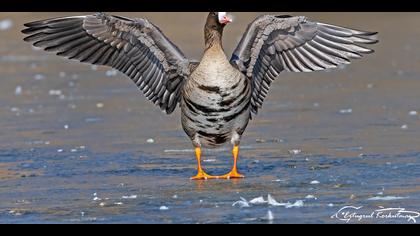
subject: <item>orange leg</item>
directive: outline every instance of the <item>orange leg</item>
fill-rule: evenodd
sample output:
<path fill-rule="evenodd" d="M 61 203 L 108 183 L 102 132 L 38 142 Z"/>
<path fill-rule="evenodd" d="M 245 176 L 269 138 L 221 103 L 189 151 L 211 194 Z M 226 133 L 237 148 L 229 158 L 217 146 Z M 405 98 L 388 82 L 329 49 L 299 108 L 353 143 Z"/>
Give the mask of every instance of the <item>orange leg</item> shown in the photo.
<path fill-rule="evenodd" d="M 198 180 L 219 179 L 223 179 L 240 178 L 244 178 L 244 175 L 239 174 L 237 171 L 237 162 L 239 151 L 239 147 L 235 146 L 232 151 L 234 159 L 234 162 L 232 170 L 227 174 L 220 176 L 213 176 L 209 175 L 202 169 L 201 164 L 201 149 L 196 147 L 195 151 L 197 162 L 197 170 L 198 172 L 196 176 L 192 177 L 191 176 L 191 180 Z"/>
<path fill-rule="evenodd" d="M 239 146 L 234 146 L 232 153 L 233 153 L 234 161 L 233 167 L 232 169 L 228 174 L 221 176 L 217 177 L 220 179 L 224 179 L 239 178 L 244 178 L 245 176 L 237 172 L 237 161 L 239 153 Z"/>
<path fill-rule="evenodd" d="M 197 161 L 197 170 L 198 172 L 196 176 L 191 177 L 191 180 L 204 180 L 211 179 L 214 177 L 204 173 L 206 172 L 202 169 L 201 162 L 201 148 L 197 147 L 195 150 L 196 157 Z"/>

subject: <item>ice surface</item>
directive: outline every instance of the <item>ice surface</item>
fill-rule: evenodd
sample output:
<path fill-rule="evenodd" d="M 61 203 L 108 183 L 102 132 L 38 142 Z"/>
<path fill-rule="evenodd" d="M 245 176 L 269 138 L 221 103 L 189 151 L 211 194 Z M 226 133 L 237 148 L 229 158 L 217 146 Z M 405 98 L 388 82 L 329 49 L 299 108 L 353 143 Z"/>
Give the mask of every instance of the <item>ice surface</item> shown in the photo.
<path fill-rule="evenodd" d="M 377 200 L 388 201 L 396 200 L 407 199 L 410 197 L 406 197 L 392 196 L 376 196 L 374 197 L 368 198 L 367 200 L 373 201 Z"/>
<path fill-rule="evenodd" d="M 237 201 L 232 204 L 232 206 L 236 206 L 237 205 L 241 208 L 246 207 L 250 207 L 249 203 L 248 202 L 245 198 L 241 197 L 240 199 L 242 200 Z"/>
<path fill-rule="evenodd" d="M 45 76 L 41 74 L 35 74 L 34 77 L 35 80 L 44 80 L 45 78 Z"/>
<path fill-rule="evenodd" d="M 21 95 L 22 93 L 22 87 L 21 86 L 17 86 L 15 89 L 14 95 L 15 94 L 17 96 Z"/>
<path fill-rule="evenodd" d="M 271 210 L 268 210 L 266 218 L 269 222 L 270 221 L 274 220 L 274 218 L 273 214 Z"/>
<path fill-rule="evenodd" d="M 58 96 L 62 95 L 62 91 L 60 90 L 49 90 L 49 95 L 52 96 Z"/>
<path fill-rule="evenodd" d="M 297 155 L 301 153 L 303 151 L 299 149 L 291 149 L 293 150 L 289 150 L 288 152 L 293 155 Z"/>
<path fill-rule="evenodd" d="M 165 210 L 169 210 L 169 207 L 165 206 L 161 206 L 159 209 L 159 210 L 164 211 Z"/>
<path fill-rule="evenodd" d="M 297 200 L 297 201 L 294 202 L 296 203 L 290 204 L 291 203 L 286 204 L 286 208 L 298 207 L 302 207 L 304 204 L 305 203 L 301 200 Z"/>
<path fill-rule="evenodd" d="M 267 199 L 268 204 L 272 206 L 284 206 L 287 204 L 283 203 L 280 203 L 275 200 L 270 194 L 268 194 Z"/>
<path fill-rule="evenodd" d="M 418 115 L 418 112 L 413 110 L 414 111 L 410 111 L 409 114 L 410 116 L 414 116 Z"/>
<path fill-rule="evenodd" d="M 254 204 L 263 204 L 268 202 L 265 200 L 264 199 L 261 195 L 260 197 L 255 198 L 249 201 L 249 203 Z"/>
<path fill-rule="evenodd" d="M 137 195 L 131 195 L 127 196 L 122 196 L 122 199 L 136 199 L 137 197 Z"/>
<path fill-rule="evenodd" d="M 341 114 L 351 114 L 353 111 L 353 109 L 349 108 L 345 109 L 340 109 L 339 112 Z"/>

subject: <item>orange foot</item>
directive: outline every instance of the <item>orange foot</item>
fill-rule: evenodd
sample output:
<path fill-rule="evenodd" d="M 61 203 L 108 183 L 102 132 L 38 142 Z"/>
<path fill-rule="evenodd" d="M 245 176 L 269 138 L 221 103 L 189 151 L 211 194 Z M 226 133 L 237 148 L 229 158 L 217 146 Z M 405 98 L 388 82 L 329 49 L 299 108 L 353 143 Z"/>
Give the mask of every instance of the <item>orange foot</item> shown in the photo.
<path fill-rule="evenodd" d="M 199 171 L 199 172 L 196 176 L 189 178 L 192 180 L 202 180 L 219 179 L 229 179 L 240 178 L 244 178 L 245 176 L 241 174 L 239 174 L 235 169 L 227 174 L 219 176 L 214 176 L 206 174 L 204 171 Z"/>
<path fill-rule="evenodd" d="M 241 174 L 238 173 L 237 170 L 233 169 L 235 170 L 233 170 L 227 174 L 226 174 L 222 176 L 218 176 L 218 179 L 228 179 L 241 178 L 245 178 L 245 176 Z"/>
<path fill-rule="evenodd" d="M 216 176 L 213 176 L 209 175 L 202 170 L 200 172 L 199 170 L 197 175 L 190 178 L 192 180 L 201 180 L 216 179 Z"/>

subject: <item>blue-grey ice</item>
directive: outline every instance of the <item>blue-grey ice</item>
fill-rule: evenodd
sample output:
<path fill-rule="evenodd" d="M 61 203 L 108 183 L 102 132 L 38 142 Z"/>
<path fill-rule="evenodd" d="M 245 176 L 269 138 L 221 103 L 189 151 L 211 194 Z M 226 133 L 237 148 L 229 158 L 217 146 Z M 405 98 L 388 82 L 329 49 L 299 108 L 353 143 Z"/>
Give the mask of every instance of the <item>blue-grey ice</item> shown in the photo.
<path fill-rule="evenodd" d="M 14 95 L 15 94 L 16 96 L 20 96 L 22 93 L 22 87 L 21 86 L 17 86 L 15 89 Z"/>
<path fill-rule="evenodd" d="M 375 201 L 390 201 L 395 200 L 408 199 L 409 197 L 392 196 L 376 196 L 374 197 L 369 198 L 366 200 Z"/>
<path fill-rule="evenodd" d="M 158 209 L 162 211 L 169 210 L 169 207 L 165 206 L 162 206 Z"/>
<path fill-rule="evenodd" d="M 136 199 L 137 197 L 137 195 L 131 195 L 127 196 L 122 196 L 122 199 Z"/>
<path fill-rule="evenodd" d="M 410 111 L 409 114 L 411 116 L 417 116 L 418 114 L 418 112 L 413 110 L 414 111 Z"/>
<path fill-rule="evenodd" d="M 249 203 L 248 202 L 245 198 L 241 197 L 240 196 L 240 200 L 233 203 L 232 206 L 236 206 L 237 205 L 241 208 L 246 207 L 250 207 Z"/>
<path fill-rule="evenodd" d="M 265 200 L 264 199 L 261 195 L 260 197 L 255 198 L 249 201 L 249 203 L 254 204 L 264 204 L 268 202 Z"/>
<path fill-rule="evenodd" d="M 349 108 L 345 109 L 340 109 L 339 112 L 341 114 L 351 114 L 353 111 L 353 109 Z"/>

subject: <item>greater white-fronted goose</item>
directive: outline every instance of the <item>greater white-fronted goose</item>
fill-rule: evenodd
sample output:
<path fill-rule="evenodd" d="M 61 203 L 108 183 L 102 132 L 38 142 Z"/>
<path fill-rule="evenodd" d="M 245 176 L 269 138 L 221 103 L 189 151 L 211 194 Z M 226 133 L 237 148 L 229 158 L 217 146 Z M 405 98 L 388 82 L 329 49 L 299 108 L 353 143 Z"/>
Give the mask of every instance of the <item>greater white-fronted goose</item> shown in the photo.
<path fill-rule="evenodd" d="M 224 12 L 209 12 L 204 29 L 205 45 L 203 58 L 199 63 L 187 59 L 178 47 L 173 44 L 158 28 L 146 19 L 132 19 L 100 13 L 92 15 L 43 20 L 25 24 L 26 28 L 22 32 L 30 35 L 23 40 L 30 42 L 35 46 L 68 58 L 92 64 L 110 66 L 124 73 L 134 82 L 147 98 L 170 115 L 179 104 L 181 109 L 183 127 L 195 147 L 199 173 L 191 179 L 234 178 L 245 177 L 238 173 L 236 165 L 238 156 L 240 140 L 250 119 L 261 108 L 271 83 L 282 71 L 299 72 L 312 72 L 336 67 L 342 64 L 349 64 L 351 59 L 357 59 L 374 51 L 360 45 L 376 43 L 375 33 L 357 30 L 311 21 L 304 17 L 264 15 L 259 17 L 249 25 L 230 60 L 226 57 L 222 45 L 222 37 L 225 26 L 231 22 L 231 18 Z M 228 174 L 221 176 L 211 176 L 205 173 L 201 166 L 201 147 L 217 147 L 228 142 L 233 145 L 234 166 Z"/>

